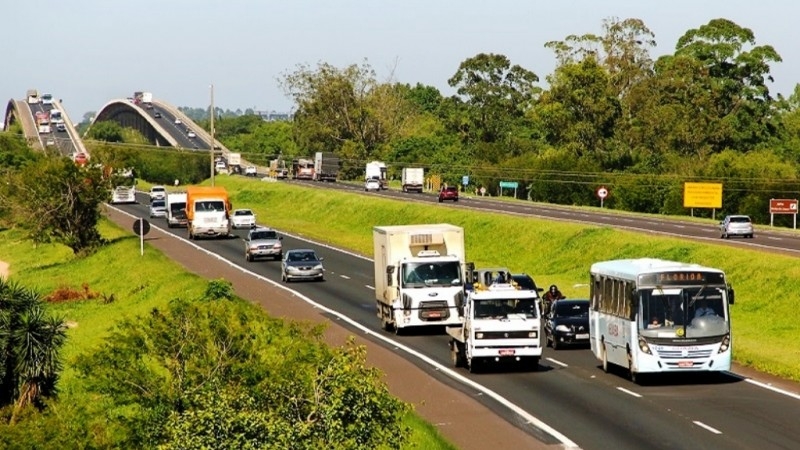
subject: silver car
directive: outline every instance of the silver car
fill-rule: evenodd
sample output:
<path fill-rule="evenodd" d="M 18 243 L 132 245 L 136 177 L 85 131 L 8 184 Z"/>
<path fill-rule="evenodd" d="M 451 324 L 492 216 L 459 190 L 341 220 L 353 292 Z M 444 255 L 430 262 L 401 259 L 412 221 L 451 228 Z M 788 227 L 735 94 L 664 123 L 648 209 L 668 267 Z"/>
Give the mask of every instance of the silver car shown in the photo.
<path fill-rule="evenodd" d="M 294 280 L 313 280 L 324 281 L 324 268 L 322 263 L 323 258 L 317 256 L 313 249 L 293 249 L 286 252 L 282 264 L 282 281 L 287 282 Z"/>
<path fill-rule="evenodd" d="M 721 238 L 727 239 L 733 236 L 738 236 L 746 238 L 754 238 L 754 228 L 750 217 L 746 215 L 728 215 L 720 223 Z"/>
<path fill-rule="evenodd" d="M 278 235 L 276 231 L 265 227 L 258 227 L 250 230 L 245 240 L 245 255 L 246 261 L 251 262 L 258 258 L 269 257 L 279 260 L 283 255 L 281 240 L 284 238 Z"/>
<path fill-rule="evenodd" d="M 162 199 L 156 199 L 158 200 L 153 200 L 150 206 L 150 210 L 149 214 L 150 218 L 166 218 L 167 214 L 166 201 Z"/>

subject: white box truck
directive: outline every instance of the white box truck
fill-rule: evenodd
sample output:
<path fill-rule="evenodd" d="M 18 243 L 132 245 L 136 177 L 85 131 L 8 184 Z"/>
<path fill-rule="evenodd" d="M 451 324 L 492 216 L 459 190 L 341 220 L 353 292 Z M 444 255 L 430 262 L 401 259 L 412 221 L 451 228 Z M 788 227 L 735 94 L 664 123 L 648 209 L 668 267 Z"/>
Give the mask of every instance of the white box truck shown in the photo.
<path fill-rule="evenodd" d="M 402 192 L 417 192 L 421 193 L 423 191 L 424 177 L 424 168 L 403 168 L 401 176 Z"/>
<path fill-rule="evenodd" d="M 180 227 L 186 227 L 188 222 L 187 219 L 186 210 L 187 194 L 184 192 L 177 192 L 175 193 L 168 193 L 166 198 L 167 218 L 168 226 L 169 228 Z"/>
<path fill-rule="evenodd" d="M 543 336 L 541 314 L 537 291 L 521 289 L 509 280 L 495 280 L 488 286 L 482 282 L 476 283 L 474 289 L 469 291 L 460 314 L 462 324 L 445 327 L 451 339 L 450 344 L 452 360 L 455 367 L 467 367 L 471 373 L 477 371 L 482 363 L 491 364 L 513 363 L 520 364 L 531 370 L 537 370 L 543 349 Z"/>
<path fill-rule="evenodd" d="M 382 190 L 387 190 L 388 188 L 387 167 L 385 163 L 378 161 L 371 161 L 366 164 L 365 169 L 365 181 L 374 178 L 378 179 Z"/>
<path fill-rule="evenodd" d="M 449 224 L 427 224 L 419 225 L 377 226 L 373 227 L 375 290 L 377 305 L 377 313 L 383 329 L 400 334 L 405 328 L 427 326 L 456 325 L 461 323 L 458 312 L 464 300 L 465 292 L 465 252 L 463 228 Z"/>

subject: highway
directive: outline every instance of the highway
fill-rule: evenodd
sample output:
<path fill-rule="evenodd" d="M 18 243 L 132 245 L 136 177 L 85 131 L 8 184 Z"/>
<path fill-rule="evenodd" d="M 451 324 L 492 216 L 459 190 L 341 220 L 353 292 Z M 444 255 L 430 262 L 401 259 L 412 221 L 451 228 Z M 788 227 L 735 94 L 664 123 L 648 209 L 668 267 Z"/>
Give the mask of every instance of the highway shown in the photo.
<path fill-rule="evenodd" d="M 312 248 L 325 258 L 326 282 L 291 283 L 289 287 L 331 309 L 352 319 L 370 331 L 365 338 L 394 351 L 401 351 L 404 346 L 430 359 L 431 364 L 409 355 L 410 359 L 432 376 L 456 387 L 485 403 L 494 411 L 547 444 L 565 444 L 560 434 L 582 449 L 692 448 L 697 449 L 777 449 L 800 448 L 800 430 L 796 419 L 800 414 L 800 396 L 767 389 L 733 374 L 720 377 L 688 377 L 656 378 L 646 385 L 633 384 L 621 373 L 605 373 L 587 348 L 554 351 L 547 348 L 538 370 L 530 372 L 506 368 L 473 375 L 462 369 L 452 370 L 446 336 L 441 329 L 398 337 L 381 330 L 375 312 L 373 266 L 368 258 L 301 239 L 284 232 L 284 250 L 294 248 Z M 280 282 L 280 262 L 274 261 L 246 262 L 244 258 L 243 230 L 237 230 L 235 239 L 192 241 L 197 245 L 271 280 Z M 545 215 L 561 213 L 566 220 L 577 220 L 579 213 L 541 207 L 514 206 L 494 201 L 461 199 L 456 206 L 486 209 L 514 208 L 510 211 L 517 214 Z M 529 422 L 485 393 L 463 383 L 461 379 L 470 380 L 501 396 L 542 422 Z M 680 224 L 687 228 L 674 228 L 675 222 L 665 221 L 659 226 L 685 234 L 700 233 L 700 238 L 718 239 L 715 230 L 703 225 Z M 147 217 L 147 195 L 139 194 L 139 204 L 115 206 L 131 214 Z M 384 195 L 436 202 L 435 197 L 391 191 L 373 195 Z M 186 235 L 186 229 L 167 229 L 165 219 L 151 219 L 151 224 L 183 239 Z M 633 220 L 631 228 L 650 226 L 645 222 L 652 220 L 607 215 L 614 220 Z M 327 183 L 324 186 L 364 192 L 361 186 Z M 769 241 L 761 232 L 752 242 Z M 364 336 L 364 331 L 349 325 L 353 332 Z M 603 223 L 604 214 L 593 220 Z"/>
<path fill-rule="evenodd" d="M 70 157 L 77 151 L 75 146 L 67 131 L 58 131 L 55 124 L 50 123 L 51 133 L 40 134 L 40 138 L 44 146 L 57 148 L 61 155 Z M 51 104 L 35 103 L 37 104 L 29 104 L 34 121 L 35 123 L 35 116 L 37 112 L 42 112 L 49 116 L 49 112 L 55 107 Z"/>
<path fill-rule="evenodd" d="M 765 229 L 766 227 L 757 227 L 754 239 L 733 238 L 726 240 L 720 238 L 719 229 L 713 224 L 677 219 L 663 219 L 656 216 L 635 215 L 616 212 L 606 213 L 599 209 L 594 211 L 554 205 L 548 205 L 530 202 L 517 202 L 498 200 L 491 197 L 483 197 L 462 193 L 458 203 L 445 202 L 441 205 L 516 215 L 596 225 L 698 240 L 793 255 L 800 256 L 800 234 L 786 228 Z M 289 182 L 322 189 L 333 189 L 360 194 L 427 203 L 438 203 L 438 197 L 434 194 L 405 193 L 399 190 L 393 190 L 365 193 L 362 184 L 317 182 L 302 180 L 289 180 Z"/>

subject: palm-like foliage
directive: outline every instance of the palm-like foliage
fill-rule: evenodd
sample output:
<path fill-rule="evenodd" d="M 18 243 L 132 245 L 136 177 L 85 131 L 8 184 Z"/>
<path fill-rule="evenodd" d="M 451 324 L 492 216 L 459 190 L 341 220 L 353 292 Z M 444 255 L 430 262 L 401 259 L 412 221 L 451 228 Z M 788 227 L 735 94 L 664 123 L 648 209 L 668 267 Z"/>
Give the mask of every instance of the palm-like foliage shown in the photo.
<path fill-rule="evenodd" d="M 0 279 L 0 407 L 15 403 L 15 413 L 31 404 L 41 406 L 41 398 L 56 395 L 56 384 L 61 367 L 60 350 L 66 339 L 65 326 L 62 319 L 47 316 L 43 300 L 37 292 L 17 284 Z"/>

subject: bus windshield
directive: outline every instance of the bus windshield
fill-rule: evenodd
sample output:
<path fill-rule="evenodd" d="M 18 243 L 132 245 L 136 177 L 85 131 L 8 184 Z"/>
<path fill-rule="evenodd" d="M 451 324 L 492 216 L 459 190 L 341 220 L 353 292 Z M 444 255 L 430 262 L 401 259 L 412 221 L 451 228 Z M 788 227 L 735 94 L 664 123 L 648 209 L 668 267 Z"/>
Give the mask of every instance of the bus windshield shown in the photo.
<path fill-rule="evenodd" d="M 417 288 L 437 286 L 448 286 L 459 285 L 461 282 L 461 270 L 460 263 L 456 261 L 436 261 L 430 262 L 407 263 L 402 265 L 402 280 L 403 287 Z"/>
<path fill-rule="evenodd" d="M 640 302 L 639 327 L 643 336 L 663 337 L 667 334 L 679 338 L 699 338 L 723 335 L 730 332 L 727 304 L 726 291 L 724 287 L 697 286 L 680 288 L 676 287 L 665 288 L 639 289 Z"/>

